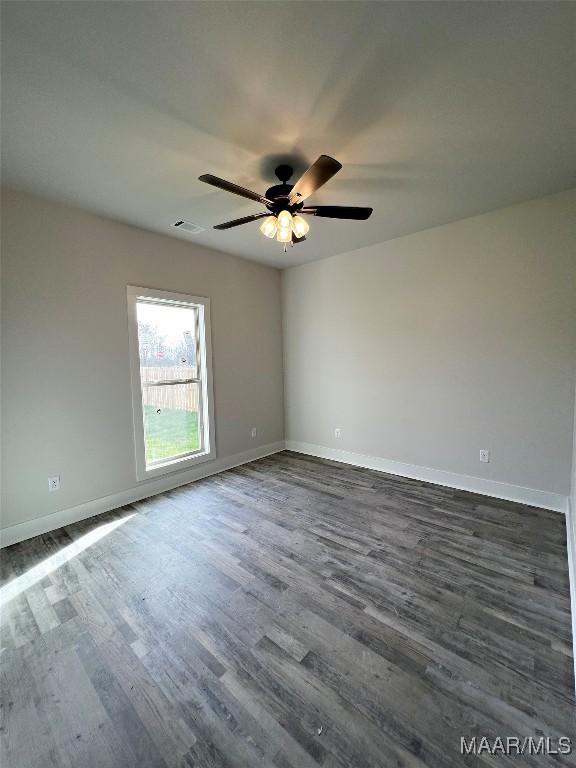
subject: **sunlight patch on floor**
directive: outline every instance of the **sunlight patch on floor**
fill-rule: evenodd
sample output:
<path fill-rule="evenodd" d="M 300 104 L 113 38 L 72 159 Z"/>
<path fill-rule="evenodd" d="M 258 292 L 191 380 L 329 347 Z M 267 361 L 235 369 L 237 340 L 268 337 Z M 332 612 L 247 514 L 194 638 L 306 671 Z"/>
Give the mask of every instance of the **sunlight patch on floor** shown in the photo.
<path fill-rule="evenodd" d="M 14 579 L 0 588 L 0 609 L 30 588 L 106 536 L 133 517 L 136 513 L 127 516 L 102 525 L 89 532 Z"/>

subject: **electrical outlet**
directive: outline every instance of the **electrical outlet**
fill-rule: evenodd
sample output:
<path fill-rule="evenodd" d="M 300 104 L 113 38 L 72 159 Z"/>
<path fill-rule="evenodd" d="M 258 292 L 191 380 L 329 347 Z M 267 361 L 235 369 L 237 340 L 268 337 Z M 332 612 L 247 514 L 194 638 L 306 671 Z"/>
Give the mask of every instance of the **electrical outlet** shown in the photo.
<path fill-rule="evenodd" d="M 251 432 L 251 436 L 252 438 L 256 438 L 257 434 L 257 429 L 256 427 L 252 427 Z"/>
<path fill-rule="evenodd" d="M 340 439 L 342 435 L 342 429 L 340 428 L 335 428 L 334 433 L 335 437 L 338 439 Z"/>
<path fill-rule="evenodd" d="M 53 477 L 48 478 L 48 486 L 49 492 L 59 491 L 60 487 L 60 476 L 58 475 Z"/>
<path fill-rule="evenodd" d="M 487 449 L 481 449 L 479 453 L 479 456 L 480 462 L 487 463 L 491 462 L 490 461 L 490 451 Z"/>

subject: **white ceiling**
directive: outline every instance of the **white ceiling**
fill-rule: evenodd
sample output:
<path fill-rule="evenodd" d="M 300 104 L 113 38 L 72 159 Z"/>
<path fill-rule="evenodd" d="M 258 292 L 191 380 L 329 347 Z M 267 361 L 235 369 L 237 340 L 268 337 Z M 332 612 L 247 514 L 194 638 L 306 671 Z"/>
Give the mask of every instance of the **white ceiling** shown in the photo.
<path fill-rule="evenodd" d="M 564 3 L 171 2 L 3 2 L 2 7 L 2 77 L 3 183 L 67 202 L 119 220 L 178 237 L 170 224 L 182 217 L 208 228 L 191 241 L 278 266 L 314 260 L 574 186 L 576 165 L 575 34 L 576 3 Z M 374 214 L 367 223 L 312 219 L 308 241 L 283 254 L 280 245 L 261 236 L 256 223 L 227 231 L 211 230 L 212 225 L 258 211 L 258 205 L 197 182 L 198 174 L 209 172 L 261 192 L 272 183 L 276 156 L 297 155 L 301 166 L 325 152 L 343 162 L 344 169 L 308 202 L 373 206 Z"/>

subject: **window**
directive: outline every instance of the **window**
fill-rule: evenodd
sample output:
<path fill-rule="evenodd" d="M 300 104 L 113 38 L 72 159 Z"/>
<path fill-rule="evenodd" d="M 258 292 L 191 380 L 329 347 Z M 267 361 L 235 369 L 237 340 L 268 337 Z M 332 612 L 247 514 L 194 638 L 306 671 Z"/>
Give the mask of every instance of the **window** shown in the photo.
<path fill-rule="evenodd" d="M 212 411 L 210 328 L 210 310 L 209 299 L 128 286 L 128 301 L 136 465 L 138 480 L 178 470 L 215 457 Z"/>

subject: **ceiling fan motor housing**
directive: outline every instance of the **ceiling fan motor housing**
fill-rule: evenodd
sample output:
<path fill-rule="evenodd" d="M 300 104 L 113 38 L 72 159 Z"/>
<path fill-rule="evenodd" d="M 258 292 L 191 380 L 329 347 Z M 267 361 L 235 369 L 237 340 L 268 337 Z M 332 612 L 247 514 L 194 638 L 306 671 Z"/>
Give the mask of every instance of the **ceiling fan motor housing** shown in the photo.
<path fill-rule="evenodd" d="M 290 204 L 289 198 L 293 185 L 287 183 L 293 174 L 293 168 L 288 165 L 279 165 L 275 170 L 276 175 L 282 183 L 271 187 L 265 191 L 265 197 L 272 202 L 272 205 L 266 205 L 273 214 L 277 215 L 283 210 L 289 210 L 292 214 L 301 209 L 303 205 L 303 201 L 298 203 Z"/>
<path fill-rule="evenodd" d="M 300 210 L 303 205 L 303 201 L 290 205 L 289 196 L 294 185 L 282 184 L 273 186 L 266 191 L 265 197 L 272 202 L 266 206 L 273 214 L 277 215 L 283 210 L 287 210 L 294 213 Z"/>

